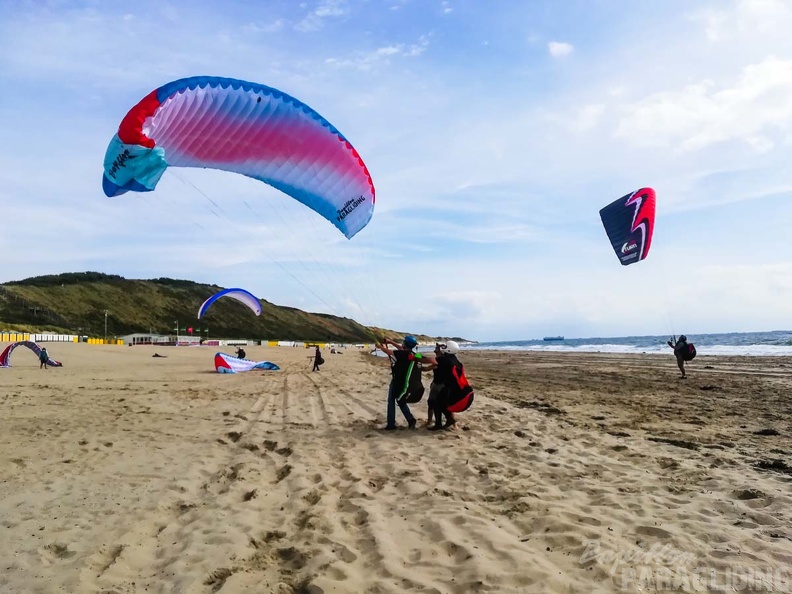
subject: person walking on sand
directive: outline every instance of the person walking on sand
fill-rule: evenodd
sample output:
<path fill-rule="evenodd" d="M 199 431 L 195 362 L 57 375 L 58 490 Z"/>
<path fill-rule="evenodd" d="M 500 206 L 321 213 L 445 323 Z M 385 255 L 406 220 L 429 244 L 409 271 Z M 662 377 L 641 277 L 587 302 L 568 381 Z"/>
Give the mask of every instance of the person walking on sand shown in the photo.
<path fill-rule="evenodd" d="M 47 369 L 48 367 L 49 356 L 47 352 L 46 348 L 42 348 L 39 354 L 40 365 L 40 369 L 42 368 Z"/>
<path fill-rule="evenodd" d="M 685 362 L 694 359 L 696 352 L 695 347 L 687 342 L 687 337 L 684 335 L 680 335 L 678 340 L 674 342 L 670 340 L 667 343 L 674 351 L 678 367 L 681 373 L 681 378 L 686 380 Z"/>
<path fill-rule="evenodd" d="M 324 362 L 319 346 L 318 345 L 315 347 L 315 351 L 312 372 L 320 372 L 320 367 Z"/>
<path fill-rule="evenodd" d="M 386 353 L 391 361 L 391 372 L 392 376 L 388 391 L 387 418 L 385 430 L 396 430 L 396 405 L 398 405 L 410 429 L 415 428 L 417 422 L 410 410 L 406 400 L 411 387 L 410 380 L 416 365 L 420 365 L 422 354 L 412 351 L 417 345 L 417 341 L 413 335 L 407 335 L 401 343 L 386 337 L 382 342 L 377 344 L 377 348 Z"/>

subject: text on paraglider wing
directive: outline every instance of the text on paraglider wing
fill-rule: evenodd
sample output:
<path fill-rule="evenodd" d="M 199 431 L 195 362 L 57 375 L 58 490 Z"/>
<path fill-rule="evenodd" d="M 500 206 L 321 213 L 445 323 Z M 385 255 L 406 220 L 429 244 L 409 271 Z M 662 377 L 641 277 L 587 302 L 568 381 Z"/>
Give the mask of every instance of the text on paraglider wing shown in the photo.
<path fill-rule="evenodd" d="M 337 210 L 337 221 L 340 222 L 346 218 L 356 207 L 365 202 L 365 198 L 361 195 L 361 196 L 348 200 L 344 205 L 342 209 Z"/>
<path fill-rule="evenodd" d="M 124 149 L 124 151 L 115 158 L 110 169 L 109 169 L 108 173 L 111 177 L 115 179 L 117 173 L 120 167 L 126 167 L 126 161 L 130 159 L 135 158 L 130 154 L 129 149 Z"/>
<path fill-rule="evenodd" d="M 621 253 L 626 253 L 635 249 L 639 246 L 637 244 L 634 240 L 633 242 L 628 242 L 624 244 L 623 245 L 621 249 Z"/>

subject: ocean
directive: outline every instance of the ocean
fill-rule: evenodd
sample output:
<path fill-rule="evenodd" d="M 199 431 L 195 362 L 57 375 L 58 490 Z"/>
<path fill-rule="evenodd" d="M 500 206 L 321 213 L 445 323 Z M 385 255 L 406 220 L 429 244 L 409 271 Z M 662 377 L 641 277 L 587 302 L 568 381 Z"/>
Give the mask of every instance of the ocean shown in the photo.
<path fill-rule="evenodd" d="M 562 341 L 545 341 L 541 339 L 493 342 L 484 342 L 463 346 L 464 349 L 472 349 L 532 351 L 590 352 L 613 353 L 655 353 L 670 354 L 671 350 L 666 344 L 671 336 L 629 336 L 625 337 L 566 338 Z M 687 334 L 688 342 L 695 344 L 698 355 L 782 356 L 792 356 L 792 331 L 772 331 L 764 332 L 706 334 Z"/>

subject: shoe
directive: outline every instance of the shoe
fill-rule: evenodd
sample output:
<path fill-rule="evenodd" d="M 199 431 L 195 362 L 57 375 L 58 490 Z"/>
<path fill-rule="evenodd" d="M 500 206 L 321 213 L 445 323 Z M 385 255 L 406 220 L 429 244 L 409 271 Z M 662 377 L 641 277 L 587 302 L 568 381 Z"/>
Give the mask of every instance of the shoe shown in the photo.
<path fill-rule="evenodd" d="M 408 422 L 408 428 L 411 429 L 415 429 L 417 422 L 417 421 L 418 420 L 414 419 Z"/>
<path fill-rule="evenodd" d="M 456 424 L 456 423 L 455 419 L 454 421 L 447 422 L 441 427 L 445 430 L 452 430 Z"/>
<path fill-rule="evenodd" d="M 443 426 L 438 424 L 435 425 L 427 428 L 429 429 L 427 430 L 434 431 L 443 429 Z"/>
<path fill-rule="evenodd" d="M 382 428 L 382 430 L 389 431 L 396 430 L 397 428 L 397 426 L 393 425 L 386 425 L 386 426 Z"/>

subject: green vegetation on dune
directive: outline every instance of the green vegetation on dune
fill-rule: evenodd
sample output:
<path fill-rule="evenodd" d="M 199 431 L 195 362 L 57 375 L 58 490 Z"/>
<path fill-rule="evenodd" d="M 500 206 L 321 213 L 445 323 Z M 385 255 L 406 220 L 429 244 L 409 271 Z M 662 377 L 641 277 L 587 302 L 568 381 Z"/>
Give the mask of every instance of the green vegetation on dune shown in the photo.
<path fill-rule="evenodd" d="M 323 341 L 372 342 L 374 333 L 379 337 L 384 333 L 395 336 L 403 333 L 365 327 L 351 319 L 325 314 L 311 313 L 262 301 L 262 315 L 256 318 L 244 305 L 231 299 L 223 299 L 214 304 L 203 320 L 196 320 L 196 312 L 203 301 L 223 287 L 173 279 L 136 280 L 95 272 L 85 272 L 43 276 L 0 284 L 0 329 L 47 332 L 46 331 L 103 336 L 106 310 L 108 337 L 148 331 L 163 334 L 173 334 L 177 319 L 180 327 L 209 328 L 208 337 Z M 430 337 L 417 335 L 420 339 L 430 341 Z"/>

